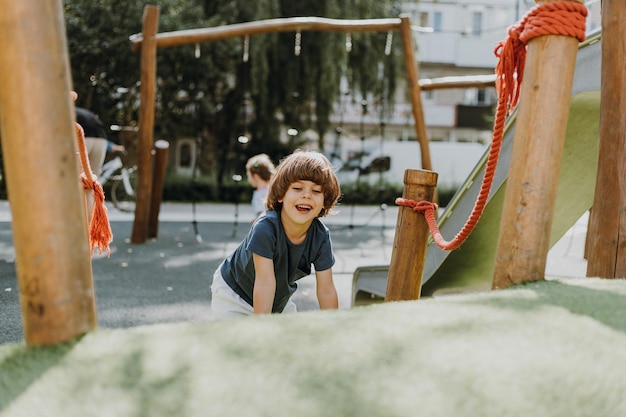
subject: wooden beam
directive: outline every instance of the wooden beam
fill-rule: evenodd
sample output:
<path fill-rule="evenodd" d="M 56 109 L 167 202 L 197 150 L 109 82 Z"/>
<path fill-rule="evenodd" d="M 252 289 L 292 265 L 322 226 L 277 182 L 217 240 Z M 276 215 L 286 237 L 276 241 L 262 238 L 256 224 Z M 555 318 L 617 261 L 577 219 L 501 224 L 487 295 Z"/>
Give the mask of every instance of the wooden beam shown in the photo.
<path fill-rule="evenodd" d="M 3 3 L 0 21 L 0 124 L 8 193 L 11 207 L 13 240 L 16 254 L 16 266 L 25 341 L 27 345 L 49 345 L 68 341 L 96 327 L 96 312 L 86 216 L 76 145 L 73 104 L 70 98 L 71 87 L 69 57 L 66 41 L 62 1 L 21 0 Z"/>
<path fill-rule="evenodd" d="M 444 77 L 429 79 L 419 79 L 419 85 L 422 91 L 427 91 L 445 89 L 449 89 L 482 88 L 495 87 L 496 75 L 492 73 L 492 75 L 459 76 Z"/>
<path fill-rule="evenodd" d="M 601 108 L 599 154 L 595 193 L 593 207 L 590 213 L 586 253 L 588 260 L 586 275 L 590 277 L 613 278 L 626 278 L 626 116 L 626 67 L 624 59 L 624 51 L 626 47 L 626 3 L 622 0 L 603 0 L 602 5 L 602 52 L 601 75 Z"/>
<path fill-rule="evenodd" d="M 143 26 L 142 32 L 145 39 L 141 54 L 141 78 L 139 120 L 137 172 L 138 180 L 135 213 L 131 238 L 131 243 L 144 243 L 147 239 L 150 214 L 152 183 L 152 154 L 156 90 L 156 60 L 157 50 L 155 38 L 158 30 L 159 10 L 158 6 L 148 5 L 144 8 Z"/>
<path fill-rule="evenodd" d="M 398 30 L 400 25 L 400 18 L 379 19 L 347 20 L 314 17 L 293 17 L 291 18 L 280 18 L 234 24 L 208 28 L 201 28 L 160 33 L 155 36 L 157 48 L 163 48 L 246 36 L 266 33 L 308 31 L 329 31 L 350 33 L 351 32 L 368 32 Z M 144 35 L 140 34 L 130 35 L 131 48 L 135 51 L 139 51 L 142 47 Z"/>
<path fill-rule="evenodd" d="M 560 168 L 565 139 L 578 44 L 577 38 L 566 36 L 540 36 L 528 41 L 525 66 L 509 172 L 501 217 L 492 288 L 504 288 L 512 285 L 544 279 L 546 263 Z M 538 4 L 556 0 L 539 1 Z"/>

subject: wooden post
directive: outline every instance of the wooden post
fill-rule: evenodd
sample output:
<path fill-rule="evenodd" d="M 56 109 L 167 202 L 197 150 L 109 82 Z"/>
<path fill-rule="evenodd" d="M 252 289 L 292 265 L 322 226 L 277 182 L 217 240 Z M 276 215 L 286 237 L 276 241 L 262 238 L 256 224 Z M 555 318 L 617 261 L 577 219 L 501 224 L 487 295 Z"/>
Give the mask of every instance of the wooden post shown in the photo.
<path fill-rule="evenodd" d="M 578 39 L 566 36 L 542 36 L 530 40 L 527 46 L 527 53 L 510 166 L 501 219 L 492 288 L 503 288 L 524 282 L 544 279 L 550 232 L 553 218 L 557 188 L 570 104 L 572 83 L 578 46 Z"/>
<path fill-rule="evenodd" d="M 147 240 L 152 184 L 152 156 L 154 116 L 155 112 L 154 106 L 156 91 L 156 57 L 157 53 L 156 34 L 158 30 L 159 10 L 158 6 L 148 5 L 144 8 L 143 26 L 142 30 L 143 42 L 141 50 L 141 76 L 139 122 L 139 138 L 137 160 L 137 174 L 138 180 L 135 213 L 131 238 L 131 243 L 143 243 Z"/>
<path fill-rule="evenodd" d="M 626 166 L 626 71 L 623 52 L 626 47 L 626 28 L 624 24 L 626 17 L 626 3 L 622 0 L 603 0 L 602 5 L 602 32 L 601 101 L 599 155 L 595 193 L 593 205 L 590 215 L 587 244 L 587 277 L 622 278 L 626 277 L 626 194 L 624 170 Z"/>
<path fill-rule="evenodd" d="M 169 142 L 162 140 L 155 141 L 155 157 L 153 167 L 153 176 L 150 211 L 150 216 L 148 228 L 148 238 L 156 238 L 158 234 L 158 218 L 162 201 L 163 189 L 167 165 L 169 150 Z"/>
<path fill-rule="evenodd" d="M 414 211 L 408 207 L 401 207 L 398 214 L 392 254 L 385 298 L 386 301 L 415 300 L 419 298 L 421 290 L 421 283 L 429 234 L 428 224 L 423 214 Z M 433 201 L 437 183 L 437 174 L 430 171 L 407 169 L 404 175 L 404 183 L 403 198 L 419 201 Z"/>
<path fill-rule="evenodd" d="M 27 345 L 49 345 L 68 341 L 95 328 L 97 323 L 85 208 L 78 163 L 72 102 L 70 97 L 71 83 L 62 4 L 61 0 L 53 1 L 22 0 L 4 3 L 0 19 L 0 124 L 8 191 L 11 206 L 13 239 L 16 253 L 16 266 L 25 341 Z"/>
<path fill-rule="evenodd" d="M 403 44 L 403 50 L 407 76 L 407 86 L 410 91 L 412 106 L 412 112 L 414 119 L 416 134 L 420 145 L 421 155 L 421 165 L 424 170 L 433 170 L 430 152 L 429 143 L 422 103 L 418 72 L 416 64 L 415 51 L 413 40 L 410 20 L 408 15 L 404 14 L 400 16 L 401 22 L 400 27 Z"/>

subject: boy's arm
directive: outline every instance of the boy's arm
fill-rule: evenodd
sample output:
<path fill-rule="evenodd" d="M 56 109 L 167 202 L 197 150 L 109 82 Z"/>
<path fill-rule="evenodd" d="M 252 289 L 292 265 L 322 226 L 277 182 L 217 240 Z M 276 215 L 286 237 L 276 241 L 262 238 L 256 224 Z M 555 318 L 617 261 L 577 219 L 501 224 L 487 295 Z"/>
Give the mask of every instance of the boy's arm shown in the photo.
<path fill-rule="evenodd" d="M 322 271 L 316 271 L 316 291 L 320 309 L 338 309 L 338 298 L 335 286 L 333 281 L 332 270 L 330 267 L 329 269 Z"/>
<path fill-rule="evenodd" d="M 253 292 L 253 296 L 254 314 L 267 314 L 272 312 L 272 308 L 275 296 L 276 287 L 276 283 L 273 260 L 268 258 L 263 257 L 254 253 L 253 258 L 256 273 Z"/>

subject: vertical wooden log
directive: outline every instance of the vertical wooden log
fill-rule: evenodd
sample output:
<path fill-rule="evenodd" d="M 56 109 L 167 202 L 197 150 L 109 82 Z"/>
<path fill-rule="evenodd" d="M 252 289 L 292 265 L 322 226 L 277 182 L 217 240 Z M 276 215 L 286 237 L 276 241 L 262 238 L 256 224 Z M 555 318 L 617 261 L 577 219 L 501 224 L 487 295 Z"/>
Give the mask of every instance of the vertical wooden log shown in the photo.
<path fill-rule="evenodd" d="M 421 155 L 421 165 L 424 170 L 433 170 L 429 146 L 429 140 L 427 132 L 421 97 L 421 92 L 415 54 L 415 50 L 409 15 L 403 13 L 400 17 L 401 21 L 400 28 L 402 38 L 404 59 L 406 68 L 407 78 L 407 87 L 409 88 L 412 105 L 412 110 L 415 126 L 416 135 L 420 145 Z"/>
<path fill-rule="evenodd" d="M 492 288 L 503 288 L 520 283 L 544 279 L 550 232 L 553 218 L 557 188 L 570 104 L 572 83 L 578 46 L 577 38 L 562 36 L 542 36 L 530 40 L 527 46 L 526 60 L 512 152 L 512 156 L 503 207 Z M 536 3 L 548 2 L 553 0 L 541 1 Z"/>
<path fill-rule="evenodd" d="M 131 243 L 144 243 L 147 239 L 152 186 L 152 156 L 154 117 L 155 111 L 154 107 L 156 91 L 156 56 L 157 52 L 156 35 L 158 30 L 159 10 L 158 6 L 146 5 L 144 10 L 142 34 L 143 38 L 141 50 L 141 77 L 139 123 L 139 138 L 137 160 L 137 174 L 138 180 L 135 213 L 131 238 Z"/>
<path fill-rule="evenodd" d="M 392 254 L 386 292 L 385 301 L 416 300 L 420 297 L 422 277 L 429 234 L 428 224 L 423 214 L 414 211 L 408 207 L 401 207 L 398 214 Z M 404 183 L 403 198 L 419 201 L 433 201 L 437 183 L 437 174 L 430 171 L 406 169 L 404 176 Z"/>
<path fill-rule="evenodd" d="M 601 102 L 599 155 L 595 193 L 593 207 L 590 214 L 586 252 L 588 261 L 587 277 L 620 278 L 626 277 L 626 89 L 626 60 L 623 52 L 626 47 L 626 3 L 622 0 L 603 0 L 602 5 L 602 32 Z"/>
<path fill-rule="evenodd" d="M 162 140 L 155 141 L 155 157 L 153 167 L 154 168 L 152 178 L 153 176 L 150 211 L 150 216 L 148 230 L 148 238 L 157 238 L 158 234 L 158 218 L 162 201 L 163 189 L 167 165 L 169 150 L 169 142 Z"/>
<path fill-rule="evenodd" d="M 8 190 L 11 205 L 13 238 L 16 254 L 16 266 L 25 341 L 27 345 L 49 345 L 68 341 L 96 327 L 95 301 L 83 195 L 79 172 L 74 124 L 73 106 L 70 97 L 71 83 L 62 4 L 61 0 L 53 1 L 22 0 L 3 3 L 0 20 L 0 123 Z"/>

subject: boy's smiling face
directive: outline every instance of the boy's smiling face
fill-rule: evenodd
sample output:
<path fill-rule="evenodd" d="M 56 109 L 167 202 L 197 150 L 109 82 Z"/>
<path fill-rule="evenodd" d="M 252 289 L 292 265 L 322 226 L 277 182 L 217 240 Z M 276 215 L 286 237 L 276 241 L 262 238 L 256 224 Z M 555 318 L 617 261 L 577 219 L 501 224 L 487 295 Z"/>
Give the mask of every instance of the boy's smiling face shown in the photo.
<path fill-rule="evenodd" d="M 297 224 L 304 224 L 312 222 L 320 213 L 324 206 L 324 194 L 321 186 L 311 181 L 304 180 L 291 183 L 287 190 L 283 199 L 278 201 L 282 204 L 282 216 L 286 216 L 289 220 Z"/>

